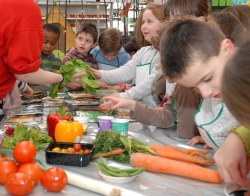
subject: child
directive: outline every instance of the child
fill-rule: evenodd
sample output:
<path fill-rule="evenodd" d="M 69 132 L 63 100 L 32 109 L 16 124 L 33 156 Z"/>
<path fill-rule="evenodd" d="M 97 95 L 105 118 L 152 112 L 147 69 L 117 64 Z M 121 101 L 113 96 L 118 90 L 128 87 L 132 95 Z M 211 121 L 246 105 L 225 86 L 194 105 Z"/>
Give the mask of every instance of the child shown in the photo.
<path fill-rule="evenodd" d="M 225 38 L 224 34 L 219 30 L 210 24 L 202 22 L 198 20 L 187 19 L 185 20 L 177 20 L 169 23 L 168 27 L 161 40 L 161 62 L 164 74 L 165 74 L 169 82 L 176 82 L 186 87 L 192 88 L 201 94 L 204 98 L 201 102 L 198 110 L 195 115 L 195 121 L 202 137 L 197 137 L 190 141 L 189 144 L 193 145 L 200 142 L 205 143 L 205 147 L 211 147 L 217 150 L 229 133 L 229 129 L 233 126 L 237 127 L 240 124 L 235 120 L 222 101 L 220 97 L 220 83 L 223 70 L 228 59 L 233 53 L 235 49 L 233 44 L 230 40 Z"/>
<path fill-rule="evenodd" d="M 250 7 L 246 5 L 233 5 L 235 6 L 230 6 L 222 10 L 222 12 L 227 12 L 231 13 L 237 17 L 235 18 L 238 18 L 244 27 L 245 29 L 249 31 L 250 29 Z"/>
<path fill-rule="evenodd" d="M 159 60 L 159 54 L 157 50 L 152 45 L 148 46 L 145 45 L 151 44 L 151 38 L 157 36 L 157 32 L 160 28 L 160 24 L 165 20 L 165 6 L 163 5 L 149 4 L 141 13 L 137 20 L 135 30 L 136 28 L 136 32 L 140 32 L 136 37 L 139 46 L 144 46 L 133 56 L 132 60 L 128 61 L 125 65 L 117 69 L 109 71 L 101 70 L 93 70 L 94 75 L 99 78 L 106 83 L 111 85 L 130 80 L 136 77 L 136 86 L 130 89 L 125 92 L 114 95 L 119 97 L 137 100 L 142 100 L 144 103 L 154 107 L 156 106 L 152 96 L 151 86 L 152 82 L 157 74 L 162 72 L 159 68 L 155 66 Z"/>
<path fill-rule="evenodd" d="M 55 47 L 58 42 L 60 35 L 60 31 L 58 27 L 56 25 L 52 24 L 44 24 L 42 28 L 43 28 L 44 36 L 44 40 L 41 54 L 40 55 L 41 63 L 40 68 L 46 71 L 54 72 L 56 73 L 59 69 L 61 65 L 61 60 L 52 53 L 55 48 Z M 33 90 L 42 91 L 46 92 L 50 90 L 50 84 L 40 85 L 30 84 Z"/>
<path fill-rule="evenodd" d="M 231 40 L 234 44 L 238 45 L 241 43 L 239 43 L 242 38 L 242 33 L 246 33 L 244 32 L 244 28 L 240 21 L 236 18 L 237 17 L 229 12 L 213 12 L 211 15 L 211 16 L 219 26 L 222 31 L 226 37 L 226 38 Z"/>
<path fill-rule="evenodd" d="M 240 123 L 247 127 L 240 127 L 236 129 L 232 129 L 231 132 L 217 152 L 215 153 L 214 158 L 219 170 L 221 175 L 226 183 L 232 184 L 236 184 L 240 186 L 248 186 L 247 177 L 248 172 L 250 168 L 247 168 L 247 160 L 250 156 L 250 120 L 249 122 L 250 117 L 249 113 L 250 109 L 250 95 L 248 89 L 249 89 L 250 81 L 249 73 L 250 69 L 250 41 L 239 47 L 237 52 L 227 64 L 224 71 L 222 79 L 222 86 L 221 90 L 224 101 L 228 108 L 234 116 Z"/>
<path fill-rule="evenodd" d="M 130 59 L 132 59 L 133 56 L 140 48 L 136 42 L 136 37 L 134 36 L 131 38 L 130 38 L 129 42 L 126 43 L 124 47 L 125 51 L 130 55 Z"/>
<path fill-rule="evenodd" d="M 76 48 L 70 48 L 67 52 L 65 56 L 62 60 L 62 64 L 63 64 L 68 61 L 70 61 L 73 57 L 81 60 L 84 62 L 86 62 L 91 67 L 95 69 L 98 69 L 98 63 L 97 61 L 90 52 L 96 45 L 97 43 L 98 32 L 95 24 L 87 22 L 83 22 L 78 30 L 76 34 L 75 42 L 76 44 Z"/>
<path fill-rule="evenodd" d="M 112 70 L 118 68 L 123 65 L 126 64 L 129 59 L 130 58 L 128 53 L 126 52 L 122 46 L 122 39 L 121 34 L 118 30 L 114 28 L 110 28 L 103 31 L 98 40 L 99 46 L 97 46 L 90 52 L 93 56 L 98 62 L 98 69 L 101 70 Z"/>

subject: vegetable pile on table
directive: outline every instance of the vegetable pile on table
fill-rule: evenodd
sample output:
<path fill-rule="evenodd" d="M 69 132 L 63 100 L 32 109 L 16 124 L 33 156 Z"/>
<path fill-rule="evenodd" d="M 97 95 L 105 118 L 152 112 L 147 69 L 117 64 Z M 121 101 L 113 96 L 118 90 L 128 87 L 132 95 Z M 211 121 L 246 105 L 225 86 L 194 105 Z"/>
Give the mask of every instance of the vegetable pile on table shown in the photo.
<path fill-rule="evenodd" d="M 95 146 L 95 150 L 93 158 L 104 157 L 118 162 L 125 163 L 131 162 L 130 163 L 133 167 L 140 168 L 144 168 L 150 172 L 163 173 L 181 176 L 211 183 L 221 183 L 222 179 L 218 171 L 202 166 L 209 166 L 214 163 L 213 159 L 206 156 L 208 152 L 207 150 L 185 149 L 178 148 L 173 146 L 153 145 L 149 146 L 135 139 L 125 138 L 127 137 L 122 136 L 117 132 L 109 131 L 105 131 L 97 134 L 96 138 L 93 143 Z M 105 165 L 100 165 L 100 163 L 96 164 L 101 172 L 102 172 Z"/>
<path fill-rule="evenodd" d="M 7 156 L 1 153 L 0 158 L 0 184 L 3 184 L 7 192 L 12 195 L 17 195 L 22 196 L 27 195 L 33 191 L 35 186 L 40 181 L 41 185 L 48 191 L 54 192 L 58 192 L 62 190 L 67 184 L 68 179 L 67 178 L 67 174 L 60 168 L 55 167 L 47 169 L 43 172 L 39 165 L 34 162 L 36 154 L 36 148 L 32 142 L 28 141 L 22 141 L 15 145 L 12 153 L 14 160 Z"/>
<path fill-rule="evenodd" d="M 123 163 L 129 163 L 131 155 L 136 152 L 141 152 L 150 154 L 154 154 L 154 151 L 149 148 L 149 146 L 143 143 L 138 140 L 132 138 L 128 138 L 121 135 L 117 132 L 111 131 L 105 131 L 103 132 L 99 132 L 96 137 L 96 138 L 93 142 L 94 146 L 95 144 L 95 149 L 94 153 L 93 158 L 104 157 L 108 159 Z"/>
<path fill-rule="evenodd" d="M 42 149 L 50 143 L 54 141 L 53 140 L 50 136 L 48 136 L 46 132 L 41 131 L 36 128 L 37 127 L 26 126 L 22 124 L 20 124 L 15 127 L 13 133 L 8 135 L 2 141 L 2 148 L 11 149 L 12 149 L 16 146 L 15 145 L 22 141 L 26 141 L 25 140 L 32 142 L 35 145 L 36 149 Z M 8 130 L 11 128 L 9 127 L 6 129 Z"/>
<path fill-rule="evenodd" d="M 90 94 L 94 94 L 96 91 L 96 89 L 100 87 L 99 83 L 95 80 L 95 77 L 91 71 L 89 65 L 88 65 L 81 60 L 73 58 L 72 57 L 71 61 L 66 62 L 63 66 L 61 66 L 58 72 L 59 74 L 63 74 L 64 80 L 65 83 L 68 84 L 72 81 L 72 78 L 73 74 L 78 73 L 84 72 L 87 73 L 83 76 L 76 78 L 75 81 L 81 83 L 82 87 Z M 50 90 L 49 95 L 49 96 L 53 98 L 57 96 L 58 89 L 60 85 L 59 83 L 55 83 L 57 84 L 53 84 Z"/>

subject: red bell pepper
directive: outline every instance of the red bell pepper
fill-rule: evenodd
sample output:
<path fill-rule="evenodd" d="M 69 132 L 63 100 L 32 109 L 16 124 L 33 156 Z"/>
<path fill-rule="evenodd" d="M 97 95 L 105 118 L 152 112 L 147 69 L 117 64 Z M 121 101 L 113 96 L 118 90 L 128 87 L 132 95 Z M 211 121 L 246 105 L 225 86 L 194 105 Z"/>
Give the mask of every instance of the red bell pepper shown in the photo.
<path fill-rule="evenodd" d="M 47 116 L 47 125 L 48 135 L 55 141 L 56 141 L 55 138 L 55 128 L 58 122 L 62 121 L 63 120 L 69 120 L 71 118 L 72 121 L 74 121 L 73 117 L 71 116 L 70 112 L 69 112 L 65 110 L 63 110 L 63 106 L 61 106 L 59 112 L 53 112 Z"/>

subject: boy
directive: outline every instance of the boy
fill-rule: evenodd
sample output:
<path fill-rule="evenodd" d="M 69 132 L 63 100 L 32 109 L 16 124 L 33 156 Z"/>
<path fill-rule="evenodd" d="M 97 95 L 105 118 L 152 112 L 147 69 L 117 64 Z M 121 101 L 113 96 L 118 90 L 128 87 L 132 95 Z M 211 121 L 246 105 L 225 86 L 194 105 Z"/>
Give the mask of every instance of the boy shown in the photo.
<path fill-rule="evenodd" d="M 91 53 L 90 54 L 91 49 L 95 47 L 97 43 L 98 33 L 97 29 L 95 24 L 86 22 L 83 22 L 77 32 L 75 40 L 76 44 L 76 48 L 70 48 L 63 59 L 62 60 L 62 64 L 63 64 L 68 61 L 70 61 L 74 56 L 74 58 L 82 60 L 82 61 L 87 63 L 91 68 L 98 69 L 98 64 L 96 60 Z"/>
<path fill-rule="evenodd" d="M 55 47 L 58 42 L 60 35 L 60 31 L 58 27 L 56 25 L 52 24 L 44 24 L 42 28 L 43 28 L 44 36 L 44 40 L 42 48 L 42 51 L 40 55 L 41 63 L 40 68 L 46 71 L 48 71 L 56 73 L 59 69 L 61 65 L 61 60 L 52 53 L 55 48 Z M 51 85 L 49 84 L 40 85 L 30 84 L 30 85 L 34 91 L 35 90 L 45 92 L 49 91 Z"/>
<path fill-rule="evenodd" d="M 121 32 L 114 28 L 109 28 L 111 29 L 106 29 L 100 36 L 98 41 L 99 45 L 94 48 L 91 52 L 91 53 L 98 62 L 98 66 L 99 70 L 112 70 L 120 67 L 127 63 L 127 62 L 130 58 L 129 54 L 126 52 L 122 46 L 122 41 Z"/>
<path fill-rule="evenodd" d="M 196 137 L 188 143 L 194 145 L 200 142 L 205 143 L 205 147 L 211 147 L 217 150 L 221 145 L 229 133 L 229 129 L 233 126 L 238 128 L 239 124 L 221 100 L 220 90 L 222 74 L 226 63 L 233 53 L 235 49 L 233 44 L 230 40 L 225 38 L 224 34 L 219 30 L 210 24 L 197 20 L 187 19 L 185 20 L 177 20 L 170 22 L 161 40 L 161 62 L 164 73 L 168 81 L 175 82 L 186 87 L 194 89 L 202 95 L 203 99 L 195 115 L 195 122 L 198 127 L 202 137 Z"/>

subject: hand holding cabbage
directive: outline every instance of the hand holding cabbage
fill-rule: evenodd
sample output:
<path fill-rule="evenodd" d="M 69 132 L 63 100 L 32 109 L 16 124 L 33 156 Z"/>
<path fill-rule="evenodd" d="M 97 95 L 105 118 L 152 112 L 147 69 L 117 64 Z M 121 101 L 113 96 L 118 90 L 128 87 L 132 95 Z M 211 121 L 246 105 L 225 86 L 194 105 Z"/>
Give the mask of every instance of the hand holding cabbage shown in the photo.
<path fill-rule="evenodd" d="M 75 78 L 74 80 L 82 85 L 82 87 L 88 92 L 86 93 L 94 94 L 96 90 L 96 89 L 100 87 L 99 83 L 95 80 L 95 77 L 91 71 L 89 65 L 78 59 L 73 58 L 72 60 L 67 62 L 62 66 L 61 66 L 58 72 L 59 74 L 63 74 L 65 84 L 69 84 L 72 80 L 72 76 L 77 73 L 80 73 L 85 72 L 86 74 L 80 77 Z M 60 83 L 55 83 L 57 84 L 53 84 L 50 90 L 49 95 L 50 96 L 53 98 L 57 96 L 57 92 L 60 85 Z"/>

